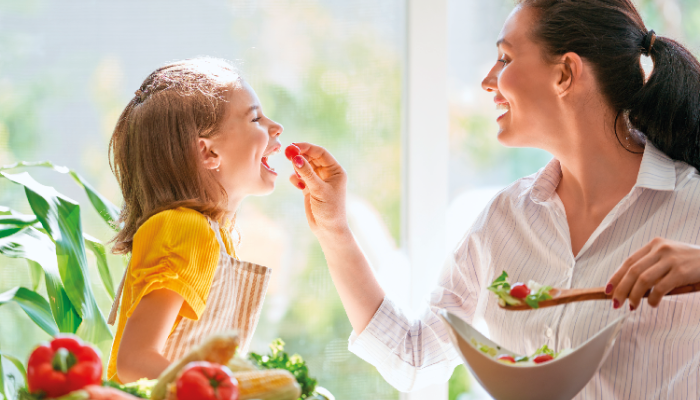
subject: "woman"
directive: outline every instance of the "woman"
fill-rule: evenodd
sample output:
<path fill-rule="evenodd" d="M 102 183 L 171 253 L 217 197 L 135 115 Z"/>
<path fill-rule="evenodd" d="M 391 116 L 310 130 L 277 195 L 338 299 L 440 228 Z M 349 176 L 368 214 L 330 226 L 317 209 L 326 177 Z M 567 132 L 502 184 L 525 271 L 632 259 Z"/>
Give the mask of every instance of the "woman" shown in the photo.
<path fill-rule="evenodd" d="M 674 287 L 700 281 L 700 143 L 700 63 L 680 45 L 647 29 L 630 0 L 522 0 L 509 16 L 497 41 L 498 59 L 482 84 L 504 112 L 498 119 L 498 139 L 503 145 L 542 148 L 555 156 L 539 173 L 521 179 L 499 193 L 481 214 L 445 266 L 438 284 L 419 319 L 409 320 L 383 292 L 347 226 L 344 200 L 346 175 L 330 154 L 318 146 L 298 144 L 303 156 L 293 158 L 297 175 L 289 179 L 304 191 L 308 222 L 322 245 L 334 281 L 354 329 L 349 349 L 378 368 L 387 381 L 403 392 L 446 380 L 460 361 L 435 313 L 444 307 L 470 323 L 476 315 L 484 318 L 495 341 L 514 351 L 528 354 L 545 343 L 558 349 L 577 347 L 622 313 L 627 300 L 632 311 L 610 356 L 578 397 L 587 399 L 636 398 L 699 398 L 700 387 L 700 294 L 661 298 Z M 544 284 L 567 288 L 605 286 L 613 295 L 613 302 L 585 302 L 521 313 L 503 312 L 485 287 L 505 269 L 514 282 L 532 279 Z M 654 60 L 654 70 L 647 82 L 639 60 L 644 53 Z M 653 289 L 647 304 L 641 296 L 649 289 Z"/>

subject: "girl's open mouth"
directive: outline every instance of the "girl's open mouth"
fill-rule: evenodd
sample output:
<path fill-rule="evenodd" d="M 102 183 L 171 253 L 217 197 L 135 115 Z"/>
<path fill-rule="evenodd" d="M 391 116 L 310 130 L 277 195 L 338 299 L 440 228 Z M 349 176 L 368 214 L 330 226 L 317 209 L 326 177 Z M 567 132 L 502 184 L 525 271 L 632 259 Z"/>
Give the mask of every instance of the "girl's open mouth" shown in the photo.
<path fill-rule="evenodd" d="M 279 153 L 281 146 L 278 146 L 268 153 L 265 154 L 261 159 L 261 164 L 270 172 L 276 175 L 275 169 L 271 167 L 268 163 L 268 159 L 272 156 L 278 153 Z"/>

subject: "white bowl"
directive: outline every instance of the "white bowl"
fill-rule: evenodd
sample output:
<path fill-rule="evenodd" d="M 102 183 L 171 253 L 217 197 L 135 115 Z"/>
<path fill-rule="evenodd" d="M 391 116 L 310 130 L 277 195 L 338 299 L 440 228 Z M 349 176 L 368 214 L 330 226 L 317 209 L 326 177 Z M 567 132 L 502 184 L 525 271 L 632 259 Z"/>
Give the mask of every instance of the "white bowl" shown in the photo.
<path fill-rule="evenodd" d="M 520 355 L 506 349 L 488 339 L 463 320 L 443 309 L 438 314 L 448 327 L 449 337 L 466 365 L 485 390 L 496 399 L 508 400 L 513 399 L 524 400 L 533 399 L 571 399 L 586 385 L 596 372 L 608 355 L 628 314 L 617 318 L 594 336 L 567 355 L 541 364 L 518 366 L 499 362 L 477 349 L 470 343 L 472 338 L 482 344 L 501 349 L 498 354 Z"/>

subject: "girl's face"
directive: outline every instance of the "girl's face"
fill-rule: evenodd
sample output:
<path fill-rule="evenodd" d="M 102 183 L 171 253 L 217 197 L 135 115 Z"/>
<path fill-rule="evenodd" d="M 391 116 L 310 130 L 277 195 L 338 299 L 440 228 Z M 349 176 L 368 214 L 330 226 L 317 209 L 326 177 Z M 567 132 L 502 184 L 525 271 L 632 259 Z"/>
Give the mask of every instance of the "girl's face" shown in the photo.
<path fill-rule="evenodd" d="M 205 167 L 214 170 L 218 180 L 226 190 L 230 201 L 238 203 L 247 195 L 265 195 L 273 191 L 277 174 L 267 163 L 268 157 L 279 152 L 281 145 L 278 139 L 283 130 L 283 126 L 264 115 L 261 103 L 253 89 L 244 80 L 239 80 L 229 94 L 225 117 L 221 125 L 219 134 L 209 139 L 199 138 L 200 151 L 203 155 Z"/>
<path fill-rule="evenodd" d="M 532 29 L 536 22 L 536 14 L 531 8 L 518 6 L 513 11 L 505 22 L 497 42 L 498 59 L 482 83 L 482 88 L 495 94 L 494 101 L 503 113 L 496 119 L 499 126 L 498 139 L 501 144 L 514 147 L 534 147 L 548 149 L 555 138 L 548 133 L 556 133 L 561 126 L 557 121 L 557 116 L 561 114 L 557 83 L 561 75 L 556 66 L 545 61 L 540 46 L 532 41 Z"/>

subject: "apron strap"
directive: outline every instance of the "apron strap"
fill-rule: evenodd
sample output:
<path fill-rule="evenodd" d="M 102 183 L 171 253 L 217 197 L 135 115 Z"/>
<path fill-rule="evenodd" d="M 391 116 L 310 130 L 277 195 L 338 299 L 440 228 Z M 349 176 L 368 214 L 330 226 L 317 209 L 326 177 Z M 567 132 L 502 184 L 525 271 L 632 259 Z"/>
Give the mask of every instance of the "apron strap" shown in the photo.
<path fill-rule="evenodd" d="M 117 312 L 119 308 L 120 302 L 122 296 L 123 288 L 125 281 L 129 268 L 130 262 L 125 269 L 123 276 L 119 285 L 116 292 L 114 301 L 109 314 L 107 322 L 108 324 L 113 326 L 116 320 Z"/>

